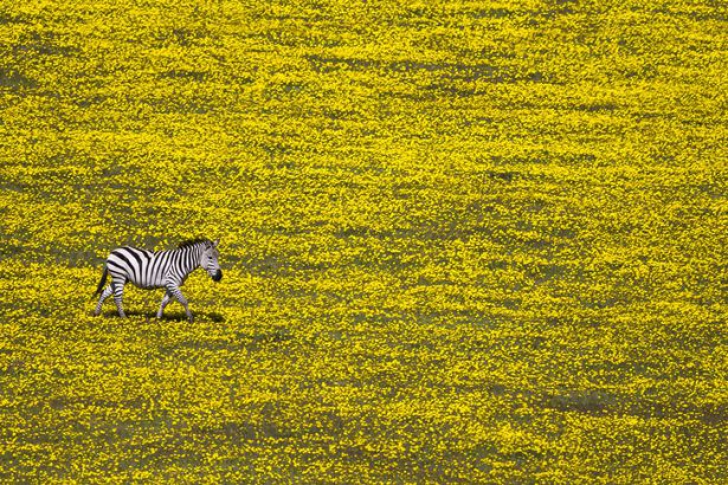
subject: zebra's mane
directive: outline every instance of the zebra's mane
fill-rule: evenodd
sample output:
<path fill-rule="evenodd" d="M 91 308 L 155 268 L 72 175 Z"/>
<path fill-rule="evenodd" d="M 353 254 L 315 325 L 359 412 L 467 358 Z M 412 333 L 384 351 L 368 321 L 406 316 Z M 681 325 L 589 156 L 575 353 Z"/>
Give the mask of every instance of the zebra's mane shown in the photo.
<path fill-rule="evenodd" d="M 177 248 L 181 248 L 190 247 L 201 243 L 212 242 L 208 239 L 206 238 L 196 238 L 194 239 L 189 239 L 182 242 L 178 244 Z"/>

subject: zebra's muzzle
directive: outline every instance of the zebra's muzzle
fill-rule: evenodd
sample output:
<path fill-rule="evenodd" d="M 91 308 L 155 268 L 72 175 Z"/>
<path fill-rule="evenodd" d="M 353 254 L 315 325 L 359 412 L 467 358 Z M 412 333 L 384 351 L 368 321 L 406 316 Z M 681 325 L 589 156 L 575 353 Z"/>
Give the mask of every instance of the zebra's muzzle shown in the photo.
<path fill-rule="evenodd" d="M 213 280 L 217 282 L 221 280 L 222 278 L 222 271 L 218 269 L 212 277 Z"/>

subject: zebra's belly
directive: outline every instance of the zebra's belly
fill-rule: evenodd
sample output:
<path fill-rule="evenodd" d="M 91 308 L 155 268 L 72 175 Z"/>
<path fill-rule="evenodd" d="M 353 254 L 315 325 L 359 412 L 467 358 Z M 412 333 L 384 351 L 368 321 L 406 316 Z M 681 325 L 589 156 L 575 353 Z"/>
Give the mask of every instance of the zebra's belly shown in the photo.
<path fill-rule="evenodd" d="M 134 286 L 135 286 L 141 289 L 150 290 L 162 288 L 165 286 L 161 285 L 144 285 L 133 282 Z"/>
<path fill-rule="evenodd" d="M 140 281 L 136 278 L 130 278 L 129 281 L 135 286 L 142 289 L 147 289 L 149 290 L 154 289 L 161 288 L 165 287 L 164 283 L 162 279 L 157 279 L 151 278 L 153 279 L 142 278 Z"/>

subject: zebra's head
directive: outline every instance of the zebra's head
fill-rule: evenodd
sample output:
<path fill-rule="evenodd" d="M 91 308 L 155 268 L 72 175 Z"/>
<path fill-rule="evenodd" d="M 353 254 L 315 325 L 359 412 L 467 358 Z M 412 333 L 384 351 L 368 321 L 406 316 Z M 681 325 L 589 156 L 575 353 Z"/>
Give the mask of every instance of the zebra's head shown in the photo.
<path fill-rule="evenodd" d="M 222 280 L 222 272 L 220 268 L 218 260 L 219 256 L 218 246 L 219 242 L 219 238 L 213 242 L 211 241 L 205 241 L 205 245 L 200 260 L 200 265 L 215 282 Z"/>

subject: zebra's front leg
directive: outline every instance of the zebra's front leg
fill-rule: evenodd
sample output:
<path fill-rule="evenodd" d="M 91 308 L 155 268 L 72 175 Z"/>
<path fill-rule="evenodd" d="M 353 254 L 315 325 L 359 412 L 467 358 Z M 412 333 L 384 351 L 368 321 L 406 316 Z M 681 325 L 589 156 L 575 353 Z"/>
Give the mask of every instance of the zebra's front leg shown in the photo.
<path fill-rule="evenodd" d="M 114 284 L 113 292 L 114 294 L 114 299 L 117 307 L 118 313 L 121 318 L 126 318 L 126 315 L 123 309 L 123 302 L 122 304 L 124 284 L 127 282 L 122 282 L 120 283 Z"/>
<path fill-rule="evenodd" d="M 108 285 L 104 290 L 101 295 L 94 312 L 94 316 L 98 316 L 100 315 L 103 303 L 113 292 L 112 286 Z"/>
<path fill-rule="evenodd" d="M 162 318 L 163 312 L 165 308 L 169 302 L 172 296 L 172 295 L 169 290 L 167 290 L 161 302 L 161 304 L 159 310 L 157 314 L 157 318 L 160 319 Z"/>
<path fill-rule="evenodd" d="M 177 285 L 168 287 L 168 291 L 184 306 L 188 321 L 191 323 L 193 322 L 193 317 L 189 309 L 188 302 Z"/>

